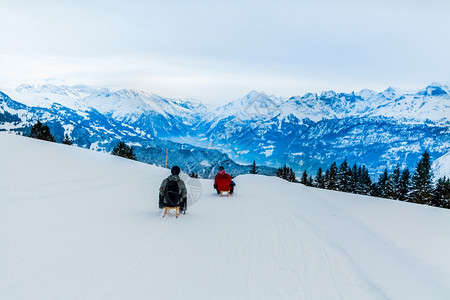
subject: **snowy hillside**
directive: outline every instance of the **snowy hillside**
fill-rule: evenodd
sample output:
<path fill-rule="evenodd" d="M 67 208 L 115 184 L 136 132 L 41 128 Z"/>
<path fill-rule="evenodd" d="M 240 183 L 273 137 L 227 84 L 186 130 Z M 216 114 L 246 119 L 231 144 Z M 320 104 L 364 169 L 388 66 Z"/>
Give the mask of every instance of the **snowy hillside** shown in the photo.
<path fill-rule="evenodd" d="M 248 175 L 236 177 L 237 191 L 231 198 L 219 198 L 212 190 L 210 180 L 187 181 L 191 199 L 201 195 L 178 220 L 172 214 L 163 219 L 157 205 L 159 183 L 169 174 L 168 170 L 88 150 L 0 133 L 0 286 L 0 299 L 421 299 L 448 299 L 450 295 L 450 210 L 310 188 L 271 177 Z"/>
<path fill-rule="evenodd" d="M 434 175 L 435 178 L 441 178 L 445 176 L 445 177 L 449 178 L 450 176 L 450 152 L 448 152 L 448 153 L 440 157 L 440 158 L 433 162 L 432 168 Z"/>

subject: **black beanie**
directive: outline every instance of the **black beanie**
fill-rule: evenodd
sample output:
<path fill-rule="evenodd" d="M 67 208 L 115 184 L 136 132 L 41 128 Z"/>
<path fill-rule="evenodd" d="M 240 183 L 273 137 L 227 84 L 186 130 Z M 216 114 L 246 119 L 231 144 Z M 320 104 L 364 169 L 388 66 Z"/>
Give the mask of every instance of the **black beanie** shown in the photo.
<path fill-rule="evenodd" d="M 178 166 L 174 166 L 173 168 L 172 166 L 171 173 L 173 175 L 179 175 L 180 173 L 180 168 Z"/>
<path fill-rule="evenodd" d="M 225 167 L 221 166 L 219 167 L 219 171 L 221 171 L 225 169 L 223 168 Z"/>

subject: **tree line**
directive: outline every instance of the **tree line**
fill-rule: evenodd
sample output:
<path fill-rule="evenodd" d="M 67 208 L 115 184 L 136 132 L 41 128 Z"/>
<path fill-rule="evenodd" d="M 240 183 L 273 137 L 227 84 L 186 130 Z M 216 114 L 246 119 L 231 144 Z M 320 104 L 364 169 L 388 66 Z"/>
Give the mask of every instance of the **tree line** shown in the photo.
<path fill-rule="evenodd" d="M 363 165 L 356 165 L 350 166 L 346 159 L 338 166 L 335 161 L 324 173 L 321 167 L 319 168 L 314 178 L 305 171 L 304 171 L 299 182 L 308 186 L 357 194 L 366 195 L 416 203 L 446 208 L 450 208 L 450 178 L 444 177 L 439 179 L 433 184 L 433 174 L 431 168 L 431 161 L 429 153 L 425 150 L 413 173 L 407 168 L 401 169 L 399 163 L 395 168 L 391 174 L 386 167 L 376 182 L 372 182 L 368 169 Z M 294 181 L 295 175 L 291 168 L 285 166 L 278 169 L 277 176 L 290 181 Z"/>

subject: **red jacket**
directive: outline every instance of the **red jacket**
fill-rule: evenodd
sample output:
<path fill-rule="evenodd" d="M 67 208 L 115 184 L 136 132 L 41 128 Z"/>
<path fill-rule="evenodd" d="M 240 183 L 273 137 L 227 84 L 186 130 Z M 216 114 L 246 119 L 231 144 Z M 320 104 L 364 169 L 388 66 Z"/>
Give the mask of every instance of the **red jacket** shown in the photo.
<path fill-rule="evenodd" d="M 231 186 L 232 180 L 231 176 L 228 174 L 223 170 L 224 171 L 219 171 L 217 175 L 215 177 L 215 184 L 216 188 L 220 191 L 226 191 L 230 190 Z"/>

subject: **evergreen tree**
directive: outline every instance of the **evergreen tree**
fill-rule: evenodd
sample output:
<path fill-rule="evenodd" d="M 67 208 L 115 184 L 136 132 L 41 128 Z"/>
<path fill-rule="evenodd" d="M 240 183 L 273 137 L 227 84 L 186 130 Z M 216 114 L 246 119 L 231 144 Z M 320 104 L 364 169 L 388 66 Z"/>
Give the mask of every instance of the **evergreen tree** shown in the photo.
<path fill-rule="evenodd" d="M 398 199 L 401 201 L 409 201 L 410 185 L 411 177 L 410 172 L 408 168 L 406 168 L 402 173 L 400 178 L 398 190 Z"/>
<path fill-rule="evenodd" d="M 385 171 L 380 175 L 379 180 L 377 185 L 379 190 L 379 195 L 380 197 L 392 199 L 393 191 L 393 184 L 392 177 L 388 172 L 386 167 Z"/>
<path fill-rule="evenodd" d="M 400 191 L 399 193 L 400 187 L 400 183 L 401 175 L 400 166 L 398 163 L 395 168 L 392 175 L 393 189 L 392 194 L 392 198 L 396 200 L 399 200 L 400 196 Z"/>
<path fill-rule="evenodd" d="M 30 135 L 29 136 L 29 137 L 48 141 L 55 142 L 55 140 L 51 133 L 49 128 L 48 125 L 44 124 L 41 123 L 39 119 L 36 124 L 32 126 Z"/>
<path fill-rule="evenodd" d="M 418 162 L 416 170 L 412 178 L 412 201 L 416 203 L 425 204 L 431 204 L 432 186 L 432 179 L 431 162 L 429 153 L 426 150 L 422 155 L 422 159 Z"/>
<path fill-rule="evenodd" d="M 357 187 L 360 181 L 358 175 L 361 173 L 358 173 L 358 168 L 356 162 L 350 171 L 349 191 L 349 192 L 357 194 Z"/>
<path fill-rule="evenodd" d="M 277 171 L 276 176 L 283 179 L 286 179 L 284 175 L 284 171 L 286 167 L 286 164 L 285 166 L 278 168 Z"/>
<path fill-rule="evenodd" d="M 446 208 L 450 208 L 450 179 L 445 177 L 438 179 L 437 183 L 432 195 L 432 200 L 431 204 L 434 206 Z"/>
<path fill-rule="evenodd" d="M 372 185 L 372 181 L 369 174 L 369 170 L 363 165 L 361 169 L 360 183 L 361 187 L 361 194 L 368 195 L 372 194 L 371 193 Z"/>
<path fill-rule="evenodd" d="M 322 168 L 321 170 L 320 166 L 316 175 L 316 184 L 317 182 L 316 186 L 319 188 L 325 188 L 325 179 L 322 172 Z"/>
<path fill-rule="evenodd" d="M 371 186 L 370 190 L 370 194 L 369 195 L 376 197 L 382 197 L 382 193 L 381 189 L 379 185 L 379 183 L 373 183 Z"/>
<path fill-rule="evenodd" d="M 295 174 L 292 169 L 293 168 L 290 168 L 286 165 L 282 166 L 284 167 L 278 169 L 277 172 L 277 177 L 279 177 L 286 180 L 291 182 L 295 182 Z"/>
<path fill-rule="evenodd" d="M 331 166 L 330 167 L 329 172 L 328 185 L 328 189 L 333 190 L 337 190 L 337 174 L 338 170 L 336 162 L 333 162 Z"/>
<path fill-rule="evenodd" d="M 307 184 L 305 185 L 309 186 L 313 186 L 313 179 L 311 175 L 310 175 L 307 180 Z"/>
<path fill-rule="evenodd" d="M 115 147 L 114 148 L 111 153 L 114 155 L 130 159 L 135 160 L 136 160 L 135 154 L 133 152 L 132 148 L 124 143 L 125 142 L 120 141 L 118 145 Z"/>
<path fill-rule="evenodd" d="M 331 189 L 330 186 L 330 171 L 328 168 L 325 173 L 324 180 L 324 185 L 326 189 Z"/>
<path fill-rule="evenodd" d="M 301 184 L 307 185 L 308 181 L 308 177 L 306 169 L 303 173 L 303 174 L 300 181 Z"/>
<path fill-rule="evenodd" d="M 256 164 L 254 160 L 252 166 L 251 164 L 250 174 L 258 174 L 258 168 L 260 167 L 256 166 Z"/>
<path fill-rule="evenodd" d="M 289 168 L 288 177 L 288 181 L 291 182 L 296 182 L 296 177 L 295 173 L 292 168 Z"/>
<path fill-rule="evenodd" d="M 189 175 L 191 178 L 199 178 L 199 175 L 196 173 L 192 171 Z"/>
<path fill-rule="evenodd" d="M 73 143 L 72 141 L 66 133 L 64 140 L 63 139 L 62 143 L 68 145 L 72 145 Z"/>
<path fill-rule="evenodd" d="M 338 190 L 346 192 L 350 191 L 349 190 L 351 174 L 350 173 L 350 169 L 346 158 L 339 167 L 337 174 L 337 186 Z"/>

